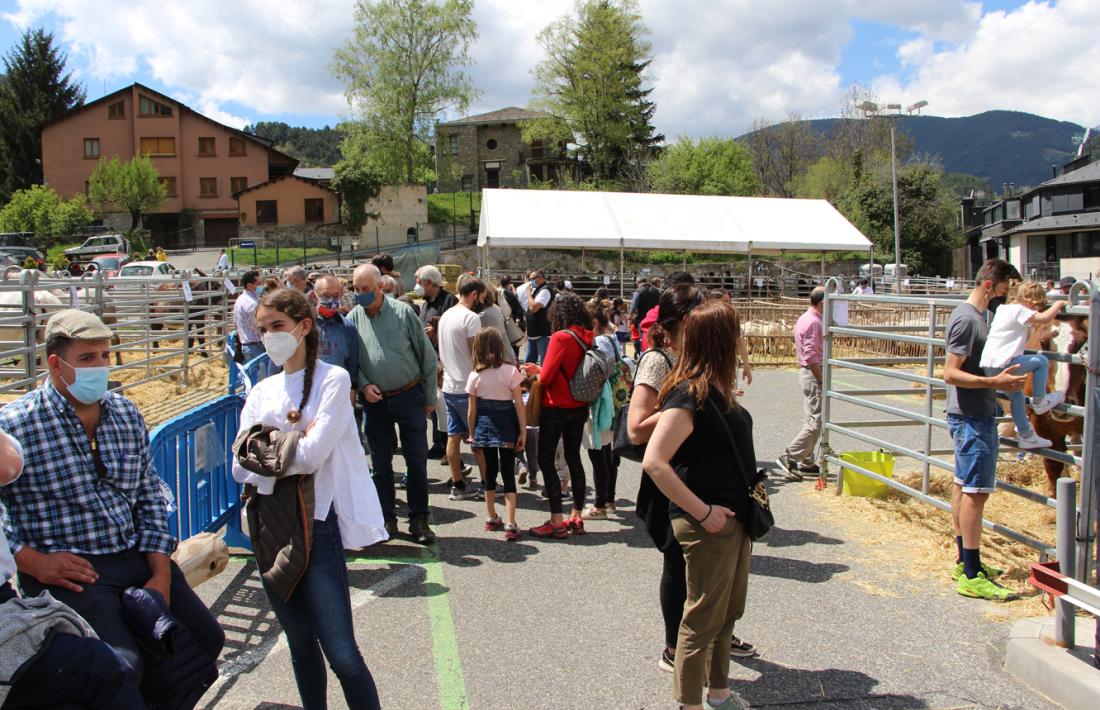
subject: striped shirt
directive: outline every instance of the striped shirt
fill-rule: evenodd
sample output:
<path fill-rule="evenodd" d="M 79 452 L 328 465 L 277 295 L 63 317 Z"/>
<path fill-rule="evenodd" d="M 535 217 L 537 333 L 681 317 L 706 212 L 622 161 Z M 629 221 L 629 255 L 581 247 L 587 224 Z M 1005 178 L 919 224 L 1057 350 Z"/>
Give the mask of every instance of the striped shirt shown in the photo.
<path fill-rule="evenodd" d="M 242 345 L 261 342 L 261 334 L 256 319 L 256 311 L 259 299 L 254 293 L 245 290 L 237 298 L 233 307 L 234 324 L 238 333 L 238 337 Z"/>
<path fill-rule="evenodd" d="M 101 403 L 101 416 L 94 436 L 106 476 L 99 477 L 89 439 L 71 404 L 49 382 L 0 409 L 0 428 L 21 442 L 24 454 L 24 470 L 19 479 L 0 489 L 0 500 L 4 505 L 2 522 L 13 555 L 26 546 L 43 553 L 62 551 L 90 555 L 110 554 L 136 547 L 139 552 L 172 554 L 177 542 L 168 531 L 166 504 L 152 460 L 145 422 L 135 405 L 123 396 L 108 392 Z"/>

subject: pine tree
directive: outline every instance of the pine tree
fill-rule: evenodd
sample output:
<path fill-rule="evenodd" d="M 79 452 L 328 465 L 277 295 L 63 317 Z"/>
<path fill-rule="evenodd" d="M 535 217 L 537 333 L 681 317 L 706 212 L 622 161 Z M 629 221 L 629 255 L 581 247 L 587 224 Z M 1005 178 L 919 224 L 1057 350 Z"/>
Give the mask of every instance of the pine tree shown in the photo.
<path fill-rule="evenodd" d="M 578 146 L 578 155 L 592 174 L 600 181 L 621 180 L 629 163 L 650 152 L 665 138 L 656 132 L 651 122 L 656 106 L 648 97 L 653 89 L 644 87 L 652 47 L 645 39 L 647 31 L 634 0 L 584 0 L 577 5 L 576 16 L 567 16 L 553 23 L 541 32 L 538 39 L 546 54 L 536 69 L 535 106 L 552 115 L 555 119 L 532 122 L 525 132 L 526 137 L 562 140 L 562 128 Z"/>
<path fill-rule="evenodd" d="M 67 56 L 54 45 L 53 35 L 40 29 L 24 31 L 19 42 L 3 59 L 6 80 L 0 83 L 0 203 L 7 202 L 15 191 L 43 182 L 41 159 L 41 125 L 82 104 L 85 98 L 85 91 L 66 70 Z"/>

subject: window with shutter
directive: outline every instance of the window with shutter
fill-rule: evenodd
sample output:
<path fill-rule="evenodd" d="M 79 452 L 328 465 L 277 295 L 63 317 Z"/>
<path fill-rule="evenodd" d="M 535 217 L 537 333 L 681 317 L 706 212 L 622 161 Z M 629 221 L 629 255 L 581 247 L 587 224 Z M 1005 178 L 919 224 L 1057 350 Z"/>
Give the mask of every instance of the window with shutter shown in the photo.
<path fill-rule="evenodd" d="M 204 177 L 200 179 L 200 197 L 217 197 L 217 178 L 213 177 Z"/>
<path fill-rule="evenodd" d="M 198 153 L 200 157 L 212 157 L 216 156 L 216 149 L 215 138 L 211 137 L 200 137 L 198 140 Z"/>
<path fill-rule="evenodd" d="M 144 137 L 140 139 L 140 152 L 151 157 L 168 157 L 175 156 L 175 141 L 174 137 Z"/>

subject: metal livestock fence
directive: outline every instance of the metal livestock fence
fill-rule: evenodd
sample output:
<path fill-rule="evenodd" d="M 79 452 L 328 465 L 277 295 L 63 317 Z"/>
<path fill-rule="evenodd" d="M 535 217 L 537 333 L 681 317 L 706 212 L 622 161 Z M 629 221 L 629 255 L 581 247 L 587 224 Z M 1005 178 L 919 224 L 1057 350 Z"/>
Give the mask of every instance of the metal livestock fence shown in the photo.
<path fill-rule="evenodd" d="M 944 362 L 946 321 L 961 299 L 888 295 L 880 296 L 857 296 L 838 292 L 836 280 L 829 281 L 824 311 L 824 348 L 821 452 L 825 462 L 888 485 L 891 489 L 948 512 L 951 503 L 929 494 L 930 469 L 934 468 L 954 474 L 953 449 L 933 446 L 933 432 L 949 429 L 945 418 L 936 414 L 933 402 L 946 391 L 946 384 L 937 370 Z M 1089 582 L 1095 573 L 1092 551 L 1096 542 L 1097 488 L 1100 483 L 1100 461 L 1097 457 L 1100 419 L 1100 348 L 1092 347 L 1080 354 L 1041 353 L 1052 361 L 1085 367 L 1085 397 L 1082 405 L 1060 404 L 1056 409 L 1062 416 L 1083 418 L 1081 451 L 1030 450 L 1045 458 L 1081 467 L 1080 498 L 1071 479 L 1060 479 L 1059 496 L 1068 493 L 1075 504 L 1063 505 L 1057 522 L 1061 551 L 1020 530 L 983 518 L 983 528 L 1038 550 L 1043 560 L 1057 553 L 1079 582 Z M 921 463 L 922 472 L 919 489 L 840 458 L 831 447 L 838 436 Z M 1066 315 L 1088 318 L 1088 341 L 1100 343 L 1100 292 L 1094 282 L 1078 282 L 1070 291 Z M 1057 500 L 1037 491 L 998 479 L 997 488 L 1048 508 L 1059 509 Z M 883 342 L 906 350 L 904 355 L 863 357 L 851 349 L 850 340 Z M 903 445 L 892 435 L 869 433 L 878 430 L 898 431 L 898 427 L 919 427 L 924 439 L 922 446 Z M 842 381 L 844 371 L 873 375 L 888 382 L 875 387 L 853 387 Z M 907 323 L 883 323 L 875 321 L 875 311 L 889 306 L 907 309 Z M 834 406 L 842 403 L 879 416 L 841 421 L 834 416 Z M 884 402 L 890 396 L 923 394 L 923 411 Z M 1072 624 L 1058 624 L 1061 640 L 1072 646 Z M 1001 437 L 1001 450 L 1017 451 L 1017 440 Z M 871 318 L 860 320 L 855 314 L 870 308 Z M 923 311 L 923 323 L 919 323 L 912 311 Z M 837 476 L 837 494 L 841 491 L 843 476 Z M 914 350 L 924 351 L 922 356 L 909 354 Z M 1063 604 L 1059 616 L 1069 614 Z M 1076 545 L 1066 545 L 1066 539 L 1076 540 Z"/>
<path fill-rule="evenodd" d="M 100 271 L 75 277 L 8 268 L 0 278 L 0 397 L 17 396 L 36 387 L 46 376 L 44 332 L 46 322 L 56 311 L 75 307 L 95 313 L 113 330 L 111 378 L 114 390 L 123 391 L 155 380 L 173 379 L 186 386 L 191 368 L 222 356 L 226 336 L 232 325 L 232 297 L 227 290 L 228 279 L 183 271 L 166 278 L 109 278 Z"/>

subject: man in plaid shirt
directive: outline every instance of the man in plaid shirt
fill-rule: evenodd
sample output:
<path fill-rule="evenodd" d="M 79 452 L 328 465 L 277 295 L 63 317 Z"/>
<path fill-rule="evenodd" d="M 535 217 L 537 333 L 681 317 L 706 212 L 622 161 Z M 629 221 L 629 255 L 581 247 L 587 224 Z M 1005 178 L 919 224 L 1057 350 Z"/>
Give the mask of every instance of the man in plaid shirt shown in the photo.
<path fill-rule="evenodd" d="M 224 643 L 224 632 L 170 558 L 177 542 L 168 531 L 166 503 L 151 458 L 145 421 L 133 403 L 120 395 L 106 391 L 112 332 L 94 314 L 68 309 L 52 315 L 45 330 L 49 377 L 44 385 L 0 409 L 0 428 L 21 442 L 25 454 L 23 476 L 0 491 L 4 530 L 18 569 L 20 585 L 25 595 L 36 595 L 45 590 L 83 616 L 101 639 L 113 647 L 140 678 L 144 666 L 138 644 L 123 621 L 119 598 L 128 587 L 143 587 L 161 594 L 176 619 L 187 626 L 202 649 L 216 660 Z"/>

